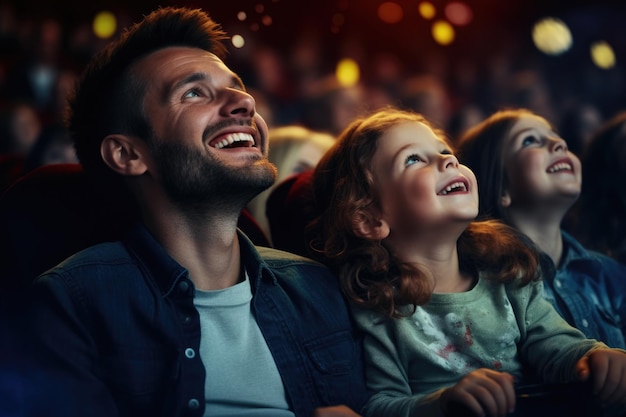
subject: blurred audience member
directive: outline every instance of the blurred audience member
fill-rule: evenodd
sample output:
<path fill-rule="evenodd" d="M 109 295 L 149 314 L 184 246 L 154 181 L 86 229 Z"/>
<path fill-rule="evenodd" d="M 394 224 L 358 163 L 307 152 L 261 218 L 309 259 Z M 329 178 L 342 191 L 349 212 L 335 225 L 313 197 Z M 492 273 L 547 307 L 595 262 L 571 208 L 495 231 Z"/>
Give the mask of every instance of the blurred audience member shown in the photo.
<path fill-rule="evenodd" d="M 599 109 L 594 105 L 590 103 L 576 103 L 564 111 L 561 115 L 559 123 L 559 134 L 567 141 L 568 147 L 573 153 L 580 157 L 582 156 L 593 134 L 600 126 L 603 122 L 603 117 Z"/>
<path fill-rule="evenodd" d="M 440 78 L 432 75 L 419 75 L 407 79 L 404 83 L 401 92 L 400 101 L 402 108 L 419 113 L 423 115 L 437 126 L 444 129 L 448 123 L 450 115 L 450 99 L 446 87 Z"/>
<path fill-rule="evenodd" d="M 582 159 L 583 171 L 583 177 L 581 197 L 574 211 L 574 234 L 588 247 L 608 255 L 626 264 L 626 189 L 624 185 L 626 177 L 626 111 L 619 113 L 605 123 L 592 137 Z"/>
<path fill-rule="evenodd" d="M 40 135 L 42 128 L 42 124 L 34 107 L 29 103 L 22 101 L 8 101 L 0 104 L 0 193 L 7 188 L 16 180 L 25 173 L 27 160 Z"/>
<path fill-rule="evenodd" d="M 55 88 L 57 79 L 62 72 L 61 62 L 62 46 L 61 42 L 62 36 L 62 28 L 60 22 L 53 18 L 44 18 L 37 26 L 29 43 L 24 50 L 24 54 L 7 75 L 5 94 L 10 98 L 28 100 L 33 103 L 42 117 L 46 118 L 55 111 Z"/>
<path fill-rule="evenodd" d="M 353 119 L 366 113 L 370 110 L 365 100 L 365 89 L 359 84 L 350 87 L 340 85 L 334 74 L 328 76 L 322 80 L 317 81 L 310 89 L 314 91 L 311 96 L 304 97 L 303 124 L 312 129 L 329 133 L 335 136 L 341 132 Z"/>
<path fill-rule="evenodd" d="M 558 115 L 554 108 L 554 104 L 550 89 L 543 73 L 536 69 L 531 69 L 527 68 L 512 72 L 505 93 L 502 105 L 508 108 L 526 108 L 543 117 L 549 120 L 554 121 L 558 120 Z"/>
<path fill-rule="evenodd" d="M 47 165 L 69 163 L 78 163 L 78 161 L 72 139 L 68 130 L 64 127 L 60 125 L 55 125 L 45 128 L 29 155 L 26 162 L 26 171 L 29 171 L 40 166 Z"/>
<path fill-rule="evenodd" d="M 447 131 L 449 136 L 453 143 L 456 143 L 461 135 L 470 128 L 476 125 L 486 118 L 485 111 L 480 106 L 473 103 L 467 103 L 452 112 L 447 125 Z"/>
<path fill-rule="evenodd" d="M 248 204 L 248 208 L 271 242 L 271 235 L 266 214 L 266 201 L 272 190 L 284 179 L 294 174 L 314 168 L 323 155 L 335 142 L 335 138 L 329 134 L 311 130 L 301 126 L 291 125 L 269 129 L 269 159 L 277 168 L 278 172 L 276 181 L 272 186 L 259 194 Z"/>
<path fill-rule="evenodd" d="M 42 124 L 34 106 L 25 101 L 8 101 L 0 106 L 0 154 L 17 154 L 26 157 L 34 146 L 42 130 Z"/>
<path fill-rule="evenodd" d="M 498 111 L 464 134 L 459 143 L 460 161 L 470 167 L 477 176 L 479 187 L 479 217 L 500 219 L 515 227 L 530 238 L 542 251 L 544 295 L 570 324 L 580 329 L 587 337 L 597 339 L 613 347 L 626 348 L 623 324 L 626 320 L 626 267 L 606 256 L 586 249 L 573 237 L 561 228 L 562 221 L 580 195 L 582 175 L 580 159 L 568 149 L 566 141 L 557 134 L 546 119 L 527 109 Z"/>

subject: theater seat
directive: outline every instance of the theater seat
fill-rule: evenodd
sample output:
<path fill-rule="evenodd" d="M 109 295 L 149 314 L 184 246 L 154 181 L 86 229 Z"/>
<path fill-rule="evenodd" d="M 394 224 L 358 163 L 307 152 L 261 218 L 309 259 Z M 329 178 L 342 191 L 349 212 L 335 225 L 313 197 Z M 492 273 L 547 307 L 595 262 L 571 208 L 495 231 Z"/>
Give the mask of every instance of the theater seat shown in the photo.
<path fill-rule="evenodd" d="M 312 178 L 313 170 L 308 170 L 303 172 L 287 177 L 272 190 L 266 202 L 266 213 L 273 245 L 275 248 L 310 257 L 311 255 L 305 233 L 306 225 L 316 216 L 312 185 Z"/>
<path fill-rule="evenodd" d="M 23 176 L 0 196 L 0 289 L 23 289 L 37 276 L 79 250 L 101 242 L 118 240 L 136 220 L 136 216 L 129 207 L 120 202 L 106 200 L 89 184 L 79 164 L 60 164 L 40 167 Z M 244 212 L 240 217 L 239 226 L 256 245 L 269 246 L 268 240 L 249 213 Z"/>
<path fill-rule="evenodd" d="M 11 185 L 20 177 L 24 174 L 26 165 L 26 158 L 20 155 L 14 154 L 0 154 L 0 194 Z"/>

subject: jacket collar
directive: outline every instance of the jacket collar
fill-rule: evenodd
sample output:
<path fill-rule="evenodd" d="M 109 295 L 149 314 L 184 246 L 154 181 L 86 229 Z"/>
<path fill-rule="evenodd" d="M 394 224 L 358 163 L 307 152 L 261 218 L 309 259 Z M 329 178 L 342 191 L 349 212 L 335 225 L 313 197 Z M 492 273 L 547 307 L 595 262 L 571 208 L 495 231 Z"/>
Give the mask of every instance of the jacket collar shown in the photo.
<path fill-rule="evenodd" d="M 142 223 L 136 223 L 124 240 L 125 245 L 138 261 L 139 266 L 156 284 L 159 288 L 163 297 L 167 297 L 183 277 L 188 277 L 188 271 L 170 256 L 165 249 Z M 275 283 L 277 280 L 257 250 L 254 245 L 244 233 L 237 229 L 242 259 L 251 282 L 253 294 L 263 280 Z"/>

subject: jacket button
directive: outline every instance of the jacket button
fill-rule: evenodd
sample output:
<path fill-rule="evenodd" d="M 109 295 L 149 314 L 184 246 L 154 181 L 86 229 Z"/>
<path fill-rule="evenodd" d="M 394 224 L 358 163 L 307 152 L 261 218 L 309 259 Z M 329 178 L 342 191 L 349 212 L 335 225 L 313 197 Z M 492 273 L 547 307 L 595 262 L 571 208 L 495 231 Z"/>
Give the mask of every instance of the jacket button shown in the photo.
<path fill-rule="evenodd" d="M 195 353 L 194 349 L 190 348 L 186 348 L 185 351 L 185 356 L 189 359 L 193 359 L 195 357 Z"/>
<path fill-rule="evenodd" d="M 187 405 L 190 410 L 196 410 L 199 408 L 200 404 L 198 400 L 194 398 L 193 398 L 189 400 Z"/>
<path fill-rule="evenodd" d="M 181 280 L 178 284 L 178 290 L 181 294 L 185 294 L 187 293 L 189 289 L 189 285 L 187 281 L 183 280 Z"/>

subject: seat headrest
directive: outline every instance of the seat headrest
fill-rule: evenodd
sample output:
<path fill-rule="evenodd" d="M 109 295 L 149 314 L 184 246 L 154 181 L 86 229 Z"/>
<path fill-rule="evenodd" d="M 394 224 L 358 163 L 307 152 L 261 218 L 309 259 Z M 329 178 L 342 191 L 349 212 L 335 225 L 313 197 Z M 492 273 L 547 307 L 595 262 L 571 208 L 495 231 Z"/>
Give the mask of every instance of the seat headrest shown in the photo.
<path fill-rule="evenodd" d="M 306 225 L 316 217 L 316 212 L 312 186 L 313 171 L 312 169 L 287 177 L 273 189 L 268 198 L 266 208 L 266 213 L 268 220 L 273 244 L 275 248 L 310 257 L 309 245 L 306 241 Z"/>
<path fill-rule="evenodd" d="M 117 240 L 129 229 L 136 219 L 133 211 L 118 202 L 106 201 L 89 183 L 79 164 L 60 164 L 39 167 L 23 176 L 4 192 L 0 200 L 0 277 L 2 281 L 1 285 L 20 286 L 31 281 L 38 275 L 73 254 L 87 247 L 101 242 Z"/>
<path fill-rule="evenodd" d="M 138 219 L 134 206 L 119 199 L 107 198 L 99 190 L 94 188 L 79 164 L 59 164 L 39 167 L 23 176 L 0 196 L 0 288 L 23 288 L 39 275 L 80 250 L 99 243 L 120 240 Z M 268 240 L 249 213 L 243 212 L 239 219 L 239 227 L 257 245 L 269 246 Z"/>

